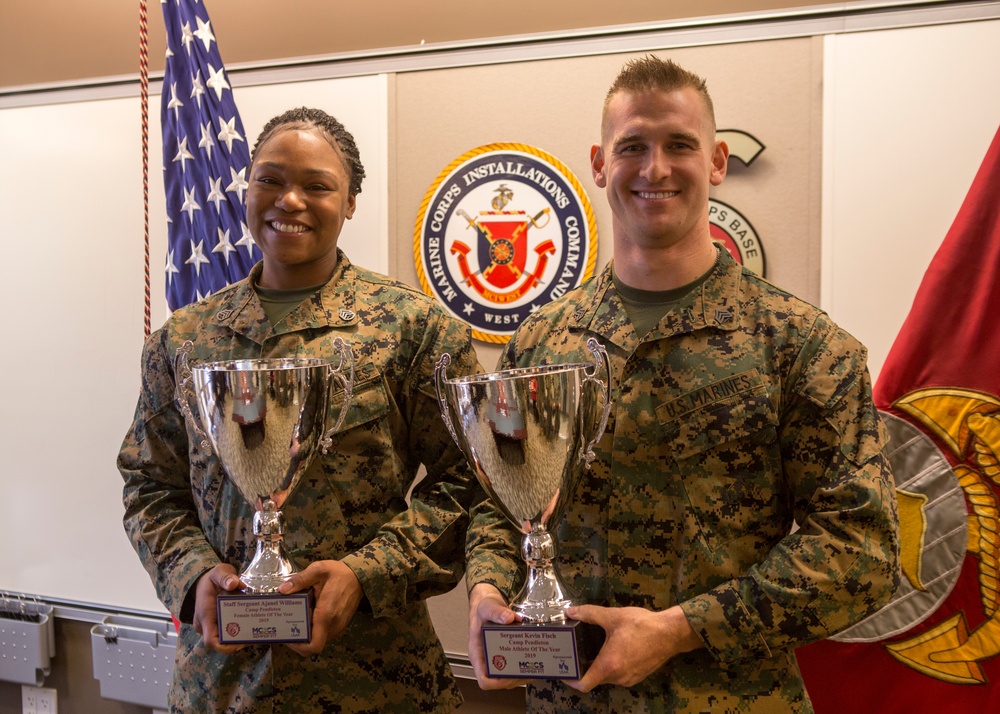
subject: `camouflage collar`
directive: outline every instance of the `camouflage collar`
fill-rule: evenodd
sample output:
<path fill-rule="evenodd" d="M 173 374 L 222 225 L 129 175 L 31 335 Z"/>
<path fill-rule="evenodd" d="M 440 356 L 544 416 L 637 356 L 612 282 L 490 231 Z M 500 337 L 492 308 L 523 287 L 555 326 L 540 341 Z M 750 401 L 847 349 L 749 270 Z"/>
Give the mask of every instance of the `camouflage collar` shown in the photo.
<path fill-rule="evenodd" d="M 714 272 L 701 286 L 689 295 L 685 305 L 677 311 L 682 320 L 689 320 L 691 322 L 676 331 L 688 331 L 708 327 L 724 330 L 733 330 L 738 325 L 741 308 L 740 297 L 743 268 L 720 243 L 715 243 L 719 255 Z"/>
<path fill-rule="evenodd" d="M 580 296 L 589 297 L 589 301 L 581 301 L 569 320 L 570 329 L 588 330 L 602 336 L 605 341 L 624 347 L 630 335 L 634 334 L 622 303 L 618 298 L 612 279 L 613 260 L 608 262 L 604 269 L 589 285 L 585 285 Z"/>
<path fill-rule="evenodd" d="M 310 300 L 304 302 L 267 334 L 278 335 L 305 329 L 329 327 L 344 328 L 358 323 L 355 288 L 356 274 L 353 266 L 345 254 L 338 249 L 338 265 L 332 277 Z M 230 288 L 230 294 L 224 297 L 219 309 L 210 320 L 213 324 L 225 326 L 258 342 L 262 342 L 266 332 L 271 328 L 253 286 L 259 279 L 263 269 L 263 263 L 259 261 L 251 270 L 247 278 Z"/>
<path fill-rule="evenodd" d="M 654 338 L 689 332 L 706 327 L 725 330 L 734 330 L 739 322 L 740 304 L 739 300 L 742 268 L 720 244 L 716 244 L 719 255 L 713 274 L 684 300 L 650 336 Z M 637 338 L 612 282 L 612 262 L 609 262 L 585 293 L 591 299 L 580 304 L 570 319 L 570 327 L 596 333 L 613 343 L 623 347 Z"/>

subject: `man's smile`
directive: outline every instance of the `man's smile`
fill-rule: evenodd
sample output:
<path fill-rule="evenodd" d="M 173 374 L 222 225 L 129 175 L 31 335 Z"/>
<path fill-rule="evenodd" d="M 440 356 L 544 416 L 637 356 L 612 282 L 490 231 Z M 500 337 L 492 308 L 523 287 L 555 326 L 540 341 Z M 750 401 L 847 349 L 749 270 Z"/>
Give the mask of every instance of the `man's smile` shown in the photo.
<path fill-rule="evenodd" d="M 635 194 L 644 199 L 659 199 L 670 198 L 679 194 L 679 191 L 664 191 L 656 192 L 636 191 Z"/>

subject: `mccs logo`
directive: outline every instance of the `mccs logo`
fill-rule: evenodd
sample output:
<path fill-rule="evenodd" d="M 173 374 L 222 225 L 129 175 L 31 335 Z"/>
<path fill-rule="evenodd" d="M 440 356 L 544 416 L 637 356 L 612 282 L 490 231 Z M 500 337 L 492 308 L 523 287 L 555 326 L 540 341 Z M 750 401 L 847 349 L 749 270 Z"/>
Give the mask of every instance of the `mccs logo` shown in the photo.
<path fill-rule="evenodd" d="M 415 225 L 415 263 L 424 291 L 438 298 L 453 314 L 472 325 L 474 338 L 489 342 L 505 342 L 527 315 L 576 287 L 593 274 L 596 257 L 596 225 L 590 202 L 576 178 L 561 162 L 541 150 L 521 144 L 496 143 L 479 147 L 459 157 L 441 172 L 423 200 Z"/>

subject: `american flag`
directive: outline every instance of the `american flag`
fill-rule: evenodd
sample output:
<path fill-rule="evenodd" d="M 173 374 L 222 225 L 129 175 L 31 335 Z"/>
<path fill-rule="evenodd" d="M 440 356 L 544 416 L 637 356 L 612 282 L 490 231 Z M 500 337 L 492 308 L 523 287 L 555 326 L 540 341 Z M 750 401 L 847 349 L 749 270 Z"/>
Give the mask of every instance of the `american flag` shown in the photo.
<path fill-rule="evenodd" d="M 205 6 L 196 0 L 169 0 L 162 3 L 167 39 L 167 55 L 161 107 L 165 191 L 168 223 L 168 248 L 166 260 L 166 298 L 171 311 L 200 299 L 244 277 L 261 257 L 245 221 L 245 204 L 250 158 L 247 140 Z"/>

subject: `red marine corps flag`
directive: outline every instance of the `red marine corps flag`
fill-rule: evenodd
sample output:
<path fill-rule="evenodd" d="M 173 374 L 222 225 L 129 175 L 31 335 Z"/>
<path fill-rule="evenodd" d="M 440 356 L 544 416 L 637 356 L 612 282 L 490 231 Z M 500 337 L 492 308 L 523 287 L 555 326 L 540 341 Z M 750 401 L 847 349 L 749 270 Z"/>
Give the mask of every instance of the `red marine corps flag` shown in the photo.
<path fill-rule="evenodd" d="M 869 619 L 829 640 L 796 651 L 816 712 L 1000 712 L 1000 354 L 1000 135 L 998 131 L 955 221 L 931 263 L 875 386 L 875 398 L 891 434 L 890 451 L 899 504 L 901 532 L 901 584 L 891 603 Z"/>

